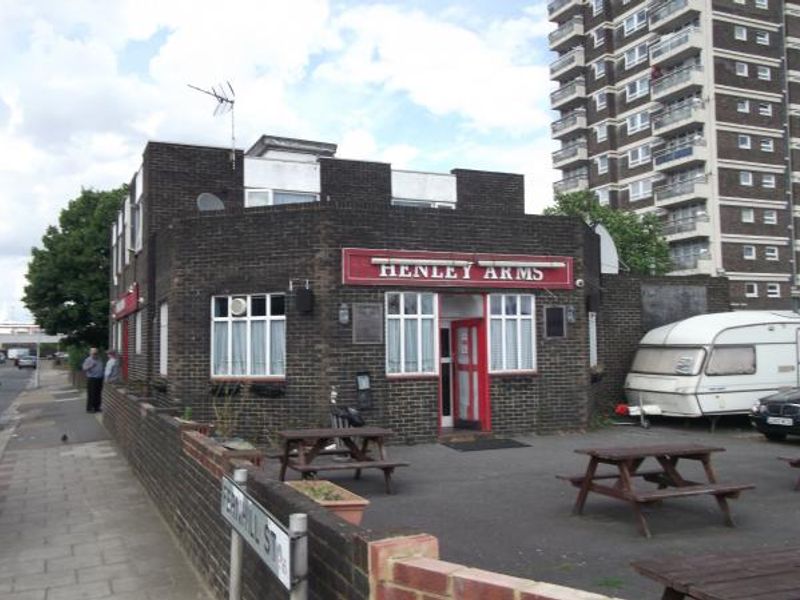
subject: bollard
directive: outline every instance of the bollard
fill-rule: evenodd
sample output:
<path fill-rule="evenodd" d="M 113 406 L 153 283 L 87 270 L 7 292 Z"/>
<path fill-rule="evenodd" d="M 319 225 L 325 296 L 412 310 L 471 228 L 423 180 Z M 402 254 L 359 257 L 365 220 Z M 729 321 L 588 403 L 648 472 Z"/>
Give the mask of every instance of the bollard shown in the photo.
<path fill-rule="evenodd" d="M 240 535 L 236 532 L 235 528 L 231 528 L 230 578 L 229 579 L 229 600 L 240 600 L 242 587 L 241 577 L 242 573 L 243 547 L 243 541 Z M 247 477 L 248 473 L 246 469 L 235 469 L 233 475 L 234 482 L 244 491 L 246 488 Z"/>

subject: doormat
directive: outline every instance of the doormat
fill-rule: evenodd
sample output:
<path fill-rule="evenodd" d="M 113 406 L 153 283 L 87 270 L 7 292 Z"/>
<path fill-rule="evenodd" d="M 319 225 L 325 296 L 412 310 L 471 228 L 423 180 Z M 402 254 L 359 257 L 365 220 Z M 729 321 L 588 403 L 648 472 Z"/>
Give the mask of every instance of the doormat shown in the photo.
<path fill-rule="evenodd" d="M 522 443 L 512 439 L 484 438 L 472 441 L 458 442 L 442 442 L 442 444 L 455 450 L 464 452 L 471 451 L 492 450 L 512 448 L 529 447 L 529 444 Z"/>

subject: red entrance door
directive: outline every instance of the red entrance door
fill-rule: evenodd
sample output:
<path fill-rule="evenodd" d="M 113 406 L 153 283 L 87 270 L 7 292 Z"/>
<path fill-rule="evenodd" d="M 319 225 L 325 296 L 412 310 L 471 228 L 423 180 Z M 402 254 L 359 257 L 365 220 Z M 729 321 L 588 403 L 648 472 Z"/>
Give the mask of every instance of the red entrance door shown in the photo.
<path fill-rule="evenodd" d="M 122 322 L 122 340 L 120 356 L 121 366 L 121 375 L 123 380 L 128 380 L 128 362 L 129 340 L 129 319 L 125 318 Z"/>
<path fill-rule="evenodd" d="M 455 427 L 484 430 L 490 429 L 490 422 L 488 406 L 488 382 L 486 356 L 485 328 L 483 319 L 468 319 L 451 323 L 452 337 L 452 348 Z"/>

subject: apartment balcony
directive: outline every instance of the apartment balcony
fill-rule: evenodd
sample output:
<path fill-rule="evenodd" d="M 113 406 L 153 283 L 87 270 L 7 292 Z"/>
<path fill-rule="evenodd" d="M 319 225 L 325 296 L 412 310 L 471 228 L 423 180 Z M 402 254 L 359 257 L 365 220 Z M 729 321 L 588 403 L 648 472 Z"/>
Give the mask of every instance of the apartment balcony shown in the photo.
<path fill-rule="evenodd" d="M 682 96 L 687 96 L 703 88 L 704 76 L 703 67 L 700 65 L 690 65 L 664 75 L 653 81 L 651 85 L 651 100 L 667 103 Z"/>
<path fill-rule="evenodd" d="M 566 18 L 574 15 L 580 12 L 584 3 L 583 0 L 554 0 L 548 3 L 548 16 L 549 20 L 557 22 L 562 21 Z"/>
<path fill-rule="evenodd" d="M 563 85 L 555 91 L 551 93 L 551 107 L 554 109 L 564 109 L 578 104 L 586 99 L 586 94 L 585 81 L 583 77 L 579 77 Z"/>
<path fill-rule="evenodd" d="M 657 206 L 666 206 L 682 204 L 687 202 L 701 200 L 707 200 L 710 196 L 710 187 L 707 174 L 702 176 L 683 181 L 670 181 L 668 180 L 653 188 L 653 192 L 655 200 Z"/>
<path fill-rule="evenodd" d="M 697 136 L 673 145 L 669 145 L 653 153 L 653 163 L 656 170 L 661 171 L 671 170 L 677 168 L 684 168 L 697 163 L 708 161 L 708 151 L 705 138 Z"/>
<path fill-rule="evenodd" d="M 588 170 L 570 175 L 559 181 L 555 182 L 553 186 L 555 194 L 574 192 L 588 189 Z"/>
<path fill-rule="evenodd" d="M 554 51 L 560 51 L 579 44 L 584 33 L 583 16 L 574 16 L 548 35 L 550 49 Z"/>
<path fill-rule="evenodd" d="M 563 81 L 574 78 L 585 67 L 585 50 L 581 45 L 556 59 L 550 66 L 550 79 L 555 80 Z"/>
<path fill-rule="evenodd" d="M 690 56 L 698 54 L 701 50 L 702 38 L 700 27 L 689 27 L 677 32 L 664 37 L 654 44 L 650 46 L 650 62 L 652 66 L 664 67 L 679 63 Z"/>
<path fill-rule="evenodd" d="M 659 32 L 672 30 L 684 23 L 692 21 L 701 11 L 703 7 L 703 0 L 667 0 L 653 5 L 648 14 L 650 31 Z"/>
<path fill-rule="evenodd" d="M 708 252 L 703 254 L 682 256 L 682 257 L 672 257 L 672 269 L 669 274 L 674 275 L 696 275 L 703 274 L 712 275 L 713 263 Z"/>
<path fill-rule="evenodd" d="M 587 142 L 586 138 L 580 138 L 571 142 L 552 154 L 553 167 L 557 169 L 573 169 L 582 163 L 588 160 Z"/>
<path fill-rule="evenodd" d="M 704 123 L 707 118 L 706 103 L 699 98 L 690 98 L 674 104 L 667 105 L 660 111 L 652 115 L 651 120 L 652 131 L 654 135 L 674 135 L 689 130 L 699 123 Z"/>
<path fill-rule="evenodd" d="M 668 242 L 703 237 L 707 238 L 711 236 L 711 228 L 708 214 L 699 214 L 692 217 L 666 221 L 662 227 L 662 232 Z"/>
<path fill-rule="evenodd" d="M 551 124 L 551 129 L 552 137 L 556 139 L 561 139 L 570 135 L 586 129 L 587 125 L 586 111 L 583 109 L 576 109 Z"/>

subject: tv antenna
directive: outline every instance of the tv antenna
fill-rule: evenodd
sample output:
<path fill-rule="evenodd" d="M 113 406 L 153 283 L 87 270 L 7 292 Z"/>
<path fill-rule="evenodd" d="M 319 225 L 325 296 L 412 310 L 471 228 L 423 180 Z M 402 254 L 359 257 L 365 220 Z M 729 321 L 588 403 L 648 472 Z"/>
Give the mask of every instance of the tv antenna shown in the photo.
<path fill-rule="evenodd" d="M 219 84 L 216 88 L 212 86 L 210 89 L 204 89 L 190 84 L 186 84 L 191 88 L 212 97 L 218 102 L 213 112 L 214 116 L 224 115 L 230 112 L 231 118 L 231 158 L 232 168 L 235 169 L 235 123 L 234 114 L 235 92 L 228 80 L 223 84 Z"/>

